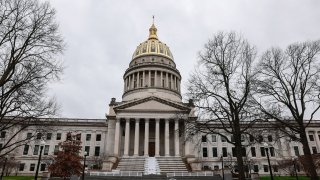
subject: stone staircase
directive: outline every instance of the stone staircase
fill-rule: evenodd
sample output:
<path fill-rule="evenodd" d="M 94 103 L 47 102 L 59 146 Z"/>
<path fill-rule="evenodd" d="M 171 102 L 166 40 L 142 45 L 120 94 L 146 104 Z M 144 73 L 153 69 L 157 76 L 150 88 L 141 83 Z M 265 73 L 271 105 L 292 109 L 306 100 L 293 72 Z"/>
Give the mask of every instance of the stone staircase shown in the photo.
<path fill-rule="evenodd" d="M 181 157 L 156 157 L 158 163 L 160 168 L 161 173 L 171 173 L 175 172 L 184 173 L 188 173 L 188 171 Z"/>
<path fill-rule="evenodd" d="M 156 158 L 154 157 L 146 157 L 145 161 L 145 165 L 144 174 L 147 175 L 155 174 L 159 175 L 160 173 L 160 169 Z"/>
<path fill-rule="evenodd" d="M 145 157 L 122 157 L 119 162 L 118 166 L 117 166 L 116 170 L 123 171 L 141 172 L 144 172 L 145 161 Z"/>

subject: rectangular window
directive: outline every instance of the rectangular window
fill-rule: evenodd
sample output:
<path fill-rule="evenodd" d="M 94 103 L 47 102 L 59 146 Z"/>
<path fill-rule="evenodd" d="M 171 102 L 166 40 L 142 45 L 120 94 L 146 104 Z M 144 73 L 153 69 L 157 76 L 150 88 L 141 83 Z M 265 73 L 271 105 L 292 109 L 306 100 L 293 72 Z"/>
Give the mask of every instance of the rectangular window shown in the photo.
<path fill-rule="evenodd" d="M 278 165 L 273 165 L 273 168 L 274 172 L 278 172 Z"/>
<path fill-rule="evenodd" d="M 268 165 L 263 165 L 264 172 L 269 172 L 269 170 Z"/>
<path fill-rule="evenodd" d="M 57 155 L 59 151 L 59 145 L 55 145 L 54 150 L 54 155 Z"/>
<path fill-rule="evenodd" d="M 23 155 L 28 155 L 29 147 L 29 145 L 24 145 Z"/>
<path fill-rule="evenodd" d="M 314 141 L 314 137 L 313 134 L 309 134 L 309 139 L 310 141 Z"/>
<path fill-rule="evenodd" d="M 234 137 L 235 136 L 231 135 L 231 142 L 235 142 Z"/>
<path fill-rule="evenodd" d="M 258 165 L 255 165 L 253 166 L 254 172 L 259 172 L 259 166 Z"/>
<path fill-rule="evenodd" d="M 32 137 L 32 133 L 27 133 L 27 139 L 31 139 Z"/>
<path fill-rule="evenodd" d="M 227 157 L 227 148 L 225 147 L 222 148 L 223 157 Z"/>
<path fill-rule="evenodd" d="M 57 133 L 56 140 L 61 140 L 61 133 Z"/>
<path fill-rule="evenodd" d="M 260 147 L 260 152 L 262 157 L 265 157 L 266 155 L 265 148 L 264 147 Z"/>
<path fill-rule="evenodd" d="M 101 134 L 96 134 L 96 141 L 101 141 Z"/>
<path fill-rule="evenodd" d="M 252 135 L 249 136 L 249 141 L 252 142 L 254 142 L 254 136 Z"/>
<path fill-rule="evenodd" d="M 85 153 L 86 151 L 88 156 L 90 152 L 90 146 L 85 146 Z"/>
<path fill-rule="evenodd" d="M 45 171 L 46 169 L 46 164 L 41 164 L 40 167 L 40 171 Z"/>
<path fill-rule="evenodd" d="M 4 144 L 0 144 L 0 152 L 1 152 L 3 145 Z"/>
<path fill-rule="evenodd" d="M 44 148 L 44 155 L 48 155 L 49 151 L 49 145 L 45 145 Z"/>
<path fill-rule="evenodd" d="M 317 149 L 314 145 L 314 147 L 312 147 L 312 150 L 313 154 L 317 154 Z"/>
<path fill-rule="evenodd" d="M 36 139 L 40 140 L 42 137 L 42 133 L 37 133 L 36 138 Z"/>
<path fill-rule="evenodd" d="M 95 148 L 95 156 L 99 156 L 100 154 L 100 148 L 101 147 L 97 146 Z"/>
<path fill-rule="evenodd" d="M 269 148 L 271 157 L 274 157 L 275 155 L 274 147 L 271 147 Z"/>
<path fill-rule="evenodd" d="M 205 146 L 203 149 L 203 157 L 208 157 L 207 150 L 207 148 Z"/>
<path fill-rule="evenodd" d="M 294 150 L 295 156 L 299 156 L 300 155 L 299 151 L 299 147 L 298 146 L 294 146 Z"/>
<path fill-rule="evenodd" d="M 86 134 L 86 141 L 91 141 L 91 134 Z"/>
<path fill-rule="evenodd" d="M 251 147 L 251 153 L 252 157 L 256 157 L 256 152 L 255 147 Z"/>
<path fill-rule="evenodd" d="M 24 171 L 25 165 L 26 164 L 23 163 L 19 164 L 19 171 Z"/>
<path fill-rule="evenodd" d="M 52 133 L 47 133 L 47 137 L 46 138 L 47 140 L 51 140 L 52 138 Z"/>
<path fill-rule="evenodd" d="M 273 140 L 272 135 L 268 135 L 268 137 L 267 137 L 269 142 L 272 142 Z"/>
<path fill-rule="evenodd" d="M 203 135 L 202 138 L 202 142 L 207 142 L 207 139 L 205 135 Z"/>
<path fill-rule="evenodd" d="M 246 157 L 246 149 L 247 148 L 243 147 L 241 149 L 242 156 L 245 157 Z"/>
<path fill-rule="evenodd" d="M 0 138 L 5 138 L 6 134 L 6 131 L 1 131 L 0 136 Z"/>
<path fill-rule="evenodd" d="M 226 142 L 226 138 L 223 136 L 221 136 L 221 142 Z"/>
<path fill-rule="evenodd" d="M 35 169 L 35 164 L 30 164 L 30 171 L 34 171 Z"/>
<path fill-rule="evenodd" d="M 236 157 L 235 147 L 232 147 L 232 156 L 235 157 Z"/>
<path fill-rule="evenodd" d="M 214 147 L 212 149 L 213 157 L 217 157 L 218 156 L 217 149 L 218 148 Z"/>
<path fill-rule="evenodd" d="M 34 155 L 38 155 L 39 149 L 39 145 L 35 145 L 34 148 L 33 156 Z"/>
<path fill-rule="evenodd" d="M 216 135 L 212 135 L 212 142 L 217 142 L 217 136 Z"/>

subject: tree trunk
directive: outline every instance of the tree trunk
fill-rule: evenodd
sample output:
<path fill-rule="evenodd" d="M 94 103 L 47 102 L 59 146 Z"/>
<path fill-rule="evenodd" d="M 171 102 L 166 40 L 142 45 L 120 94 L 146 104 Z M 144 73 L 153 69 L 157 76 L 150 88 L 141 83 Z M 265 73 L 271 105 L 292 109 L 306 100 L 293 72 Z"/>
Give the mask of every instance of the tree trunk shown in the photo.
<path fill-rule="evenodd" d="M 301 142 L 303 146 L 303 150 L 305 158 L 305 161 L 309 163 L 303 163 L 305 167 L 304 166 L 305 171 L 307 171 L 310 175 L 311 180 L 318 180 L 318 176 L 316 170 L 315 164 L 312 157 L 308 142 L 307 137 L 307 135 L 305 131 L 305 128 L 303 127 L 300 134 Z"/>
<path fill-rule="evenodd" d="M 240 133 L 239 133 L 237 136 L 235 133 L 234 137 L 235 143 L 235 149 L 237 158 L 237 162 L 239 175 L 239 180 L 245 180 L 245 170 L 243 162 L 242 153 L 241 135 Z"/>

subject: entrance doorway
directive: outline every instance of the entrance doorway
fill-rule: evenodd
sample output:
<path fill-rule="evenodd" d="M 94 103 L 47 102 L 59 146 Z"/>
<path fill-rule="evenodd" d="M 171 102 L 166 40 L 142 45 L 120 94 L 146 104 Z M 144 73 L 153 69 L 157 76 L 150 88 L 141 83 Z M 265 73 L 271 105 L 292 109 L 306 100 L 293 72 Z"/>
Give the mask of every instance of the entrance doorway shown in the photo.
<path fill-rule="evenodd" d="M 155 142 L 149 142 L 149 155 L 150 157 L 154 157 L 155 155 Z"/>

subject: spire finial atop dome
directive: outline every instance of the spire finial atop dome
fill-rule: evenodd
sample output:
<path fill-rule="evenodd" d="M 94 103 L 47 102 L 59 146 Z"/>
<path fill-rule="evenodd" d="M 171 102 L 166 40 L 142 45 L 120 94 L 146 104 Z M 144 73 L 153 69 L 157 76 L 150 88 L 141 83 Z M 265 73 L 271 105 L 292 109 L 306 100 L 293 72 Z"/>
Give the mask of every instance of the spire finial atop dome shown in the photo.
<path fill-rule="evenodd" d="M 153 17 L 153 21 L 152 25 L 149 29 L 149 38 L 147 39 L 157 39 L 158 41 L 157 33 L 157 29 L 154 24 L 154 15 Z"/>

